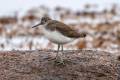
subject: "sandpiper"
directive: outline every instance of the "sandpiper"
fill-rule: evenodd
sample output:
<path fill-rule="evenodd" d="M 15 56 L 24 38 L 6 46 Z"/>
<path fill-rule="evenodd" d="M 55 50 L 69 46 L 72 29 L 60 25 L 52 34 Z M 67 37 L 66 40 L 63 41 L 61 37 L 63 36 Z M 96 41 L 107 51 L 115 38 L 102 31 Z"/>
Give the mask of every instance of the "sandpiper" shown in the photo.
<path fill-rule="evenodd" d="M 79 38 L 83 38 L 86 37 L 86 33 L 84 32 L 79 33 L 79 32 L 67 25 L 61 22 L 56 20 L 52 20 L 51 18 L 47 17 L 42 17 L 40 23 L 39 23 L 31 28 L 34 28 L 38 26 L 42 25 L 42 28 L 41 28 L 44 35 L 44 36 L 52 42 L 58 44 L 58 48 L 56 56 L 57 59 L 59 51 L 60 45 L 62 48 L 62 53 L 63 51 L 63 44 L 69 43 L 70 42 L 74 40 Z"/>

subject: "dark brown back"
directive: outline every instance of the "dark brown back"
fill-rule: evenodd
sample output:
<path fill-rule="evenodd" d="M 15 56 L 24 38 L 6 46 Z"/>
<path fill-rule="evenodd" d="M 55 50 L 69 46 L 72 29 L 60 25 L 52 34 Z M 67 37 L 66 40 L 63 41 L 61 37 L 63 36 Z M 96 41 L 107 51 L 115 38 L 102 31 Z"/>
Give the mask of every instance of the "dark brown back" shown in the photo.
<path fill-rule="evenodd" d="M 58 31 L 65 36 L 72 38 L 74 38 L 85 37 L 86 35 L 87 34 L 79 33 L 75 30 L 67 25 L 61 22 L 55 20 L 51 20 L 53 21 L 50 21 L 46 27 L 46 29 L 53 31 L 55 30 Z M 49 25 L 49 26 L 48 27 L 48 25 Z"/>

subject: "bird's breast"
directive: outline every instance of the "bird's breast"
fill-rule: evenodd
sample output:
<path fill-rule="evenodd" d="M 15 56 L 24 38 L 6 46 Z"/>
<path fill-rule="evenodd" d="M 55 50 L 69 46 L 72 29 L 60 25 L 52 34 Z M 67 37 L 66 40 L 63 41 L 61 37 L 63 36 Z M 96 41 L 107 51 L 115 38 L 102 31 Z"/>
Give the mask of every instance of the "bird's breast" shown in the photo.
<path fill-rule="evenodd" d="M 70 38 L 61 34 L 60 32 L 56 31 L 52 31 L 45 29 L 43 29 L 43 33 L 45 37 L 49 39 L 51 41 L 58 44 L 65 44 L 70 42 L 74 40 L 74 38 Z"/>

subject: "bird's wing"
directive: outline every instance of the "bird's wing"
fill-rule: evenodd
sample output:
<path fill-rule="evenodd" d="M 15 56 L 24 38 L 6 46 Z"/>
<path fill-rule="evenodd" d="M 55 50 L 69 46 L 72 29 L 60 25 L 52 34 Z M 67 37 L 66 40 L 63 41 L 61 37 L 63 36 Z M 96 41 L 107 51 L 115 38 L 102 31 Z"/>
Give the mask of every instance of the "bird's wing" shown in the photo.
<path fill-rule="evenodd" d="M 51 26 L 49 27 L 50 26 L 46 26 L 46 28 L 52 31 L 56 30 L 57 31 L 58 31 L 65 36 L 72 38 L 79 38 L 80 36 L 80 35 L 77 31 L 65 24 L 61 22 L 54 20 L 50 22 L 47 24 Z M 51 27 L 51 28 L 50 29 L 50 27 Z"/>

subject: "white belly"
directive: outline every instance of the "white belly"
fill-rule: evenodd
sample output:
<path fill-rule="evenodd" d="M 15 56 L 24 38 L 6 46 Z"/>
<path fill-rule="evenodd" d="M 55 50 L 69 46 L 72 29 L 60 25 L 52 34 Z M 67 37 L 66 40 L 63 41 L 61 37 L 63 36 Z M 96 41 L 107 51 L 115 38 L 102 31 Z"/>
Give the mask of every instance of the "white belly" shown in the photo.
<path fill-rule="evenodd" d="M 65 44 L 70 42 L 74 40 L 74 38 L 69 38 L 63 35 L 57 31 L 51 31 L 44 29 L 43 32 L 45 37 L 49 39 L 51 41 L 58 44 Z"/>

